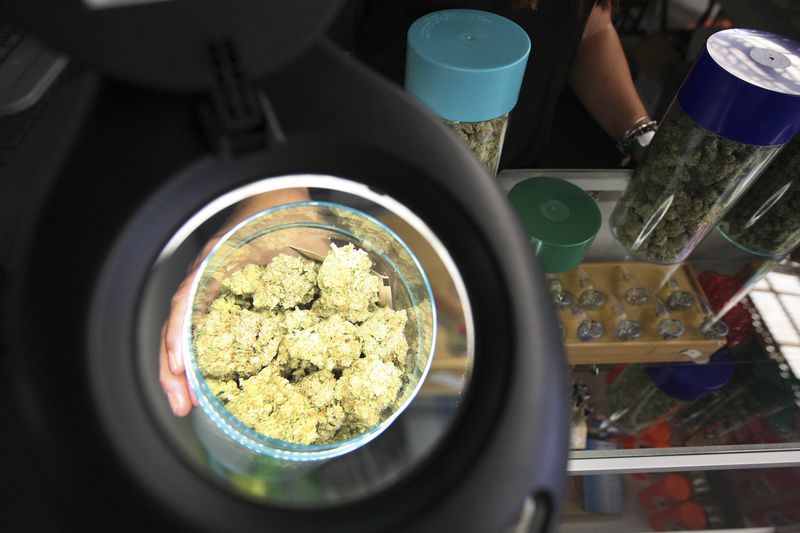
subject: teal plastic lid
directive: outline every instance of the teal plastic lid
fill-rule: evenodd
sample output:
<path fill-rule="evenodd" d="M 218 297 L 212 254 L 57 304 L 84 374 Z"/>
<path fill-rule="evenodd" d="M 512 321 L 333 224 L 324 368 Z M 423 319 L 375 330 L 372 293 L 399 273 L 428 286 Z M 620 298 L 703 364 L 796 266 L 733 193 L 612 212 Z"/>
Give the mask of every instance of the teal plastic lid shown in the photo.
<path fill-rule="evenodd" d="M 593 199 L 582 189 L 564 180 L 550 177 L 539 177 L 529 179 L 519 183 L 510 190 L 508 196 L 513 207 L 520 217 L 529 235 L 543 270 L 548 273 L 565 272 L 579 265 L 585 256 L 600 228 L 602 219 L 600 211 Z"/>
<path fill-rule="evenodd" d="M 408 30 L 405 81 L 405 88 L 441 117 L 448 120 L 471 122 L 490 120 L 507 114 L 516 105 L 531 46 L 529 37 L 523 29 L 513 22 L 501 16 L 478 10 L 455 9 L 434 12 L 417 19 Z"/>

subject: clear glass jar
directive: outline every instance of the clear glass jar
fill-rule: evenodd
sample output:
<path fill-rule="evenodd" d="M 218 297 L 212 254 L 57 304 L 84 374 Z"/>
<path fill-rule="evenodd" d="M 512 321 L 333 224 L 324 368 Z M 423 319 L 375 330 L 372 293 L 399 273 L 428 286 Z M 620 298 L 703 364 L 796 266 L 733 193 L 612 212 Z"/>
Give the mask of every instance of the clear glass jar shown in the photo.
<path fill-rule="evenodd" d="M 717 32 L 710 36 L 678 91 L 648 151 L 636 170 L 629 185 L 610 218 L 612 234 L 628 253 L 640 259 L 662 264 L 674 264 L 684 260 L 752 183 L 775 155 L 800 131 L 800 44 L 781 36 L 757 30 L 730 29 Z"/>
<path fill-rule="evenodd" d="M 673 264 L 683 261 L 762 171 L 780 149 L 781 145 L 771 146 L 750 145 L 731 140 L 704 129 L 684 112 L 676 99 L 671 106 L 648 151 L 637 168 L 628 187 L 615 208 L 610 220 L 612 234 L 619 244 L 632 255 L 640 259 L 662 264 Z"/>
<path fill-rule="evenodd" d="M 800 138 L 795 138 L 782 151 L 735 205 L 718 226 L 721 233 L 734 244 L 756 254 L 778 258 L 787 254 L 800 243 Z"/>
<path fill-rule="evenodd" d="M 430 368 L 435 343 L 436 313 L 430 284 L 417 259 L 408 247 L 393 231 L 373 217 L 348 206 L 324 202 L 306 202 L 276 207 L 257 214 L 239 224 L 220 240 L 200 266 L 190 293 L 190 305 L 183 323 L 184 354 L 189 384 L 201 407 L 193 413 L 198 435 L 215 461 L 242 475 L 263 475 L 265 471 L 279 469 L 284 476 L 287 468 L 297 470 L 302 464 L 337 457 L 362 447 L 387 429 L 416 396 Z M 394 402 L 385 410 L 383 419 L 375 426 L 362 433 L 340 441 L 318 444 L 299 444 L 271 438 L 242 423 L 225 407 L 225 398 L 215 394 L 201 370 L 196 357 L 194 341 L 195 325 L 219 293 L 222 281 L 248 264 L 261 264 L 280 253 L 292 253 L 288 245 L 302 246 L 308 241 L 336 243 L 351 243 L 367 252 L 374 265 L 372 269 L 385 278 L 392 292 L 390 305 L 394 310 L 406 310 L 405 335 L 408 347 L 400 389 Z"/>
<path fill-rule="evenodd" d="M 655 384 L 646 371 L 646 367 L 642 365 L 629 365 L 613 383 L 606 394 L 605 401 L 609 419 L 615 426 L 629 434 L 635 434 L 664 419 L 689 404 L 664 392 Z"/>
<path fill-rule="evenodd" d="M 509 115 L 505 114 L 494 119 L 478 122 L 466 122 L 445 120 L 445 122 L 469 148 L 487 168 L 494 177 L 497 173 L 507 128 Z"/>
<path fill-rule="evenodd" d="M 631 365 L 613 382 L 606 395 L 605 399 L 609 422 L 629 434 L 637 434 L 657 423 L 670 418 L 676 413 L 690 404 L 727 385 L 732 378 L 734 367 L 729 362 L 729 356 L 724 354 L 712 357 L 712 362 L 704 365 L 692 364 L 662 365 Z"/>
<path fill-rule="evenodd" d="M 476 155 L 493 176 L 497 173 L 509 115 L 517 102 L 531 48 L 530 39 L 526 31 L 513 21 L 491 12 L 469 9 L 447 9 L 428 13 L 416 20 L 408 29 L 404 85 L 407 91 L 415 97 L 448 125 Z"/>
<path fill-rule="evenodd" d="M 134 369 L 143 387 L 143 397 L 165 439 L 188 468 L 233 497 L 243 497 L 255 503 L 284 508 L 328 508 L 365 500 L 405 479 L 445 444 L 461 418 L 471 391 L 475 354 L 475 323 L 469 294 L 456 262 L 438 236 L 413 210 L 390 196 L 353 181 L 333 176 L 295 174 L 266 178 L 247 183 L 209 201 L 176 230 L 149 271 L 141 291 L 135 317 L 138 328 Z M 209 273 L 216 269 L 222 276 L 231 273 L 218 267 L 230 263 L 222 258 L 228 252 L 247 262 L 267 263 L 275 250 L 291 254 L 286 244 L 313 251 L 325 248 L 324 239 L 347 240 L 368 251 L 375 271 L 386 274 L 399 285 L 392 286 L 393 309 L 406 308 L 412 293 L 422 328 L 409 311 L 405 338 L 411 344 L 416 336 L 421 346 L 434 345 L 427 375 L 420 374 L 420 389 L 405 385 L 411 399 L 398 418 L 350 441 L 331 442 L 325 447 L 295 445 L 296 456 L 281 460 L 273 457 L 293 445 L 273 439 L 269 441 L 231 423 L 224 396 L 219 402 L 199 385 L 201 376 L 185 363 L 194 377 L 193 391 L 203 390 L 206 407 L 198 406 L 186 417 L 174 417 L 158 383 L 158 360 L 152 356 L 161 341 L 161 328 L 176 287 L 186 278 L 186 267 L 198 258 L 198 254 L 209 255 L 205 246 L 233 210 L 237 211 L 264 193 L 305 187 L 315 206 L 306 213 L 271 220 L 278 229 L 257 237 L 261 229 L 252 224 L 209 257 Z M 198 297 L 215 298 L 212 281 L 198 286 Z M 420 352 L 413 347 L 407 359 L 423 372 L 427 362 L 412 355 Z M 362 217 L 341 216 L 355 210 L 379 221 L 379 226 Z M 427 281 L 435 298 L 435 307 L 428 308 Z M 323 209 L 333 201 L 344 210 Z M 181 331 L 184 356 L 188 337 Z M 426 283 L 415 271 L 425 272 Z M 319 452 L 332 454 L 327 460 Z"/>
<path fill-rule="evenodd" d="M 757 418 L 766 418 L 787 408 L 796 409 L 800 388 L 800 384 L 791 374 L 786 372 L 786 363 L 778 364 L 774 361 L 765 357 L 759 357 L 754 360 L 740 361 L 731 382 L 724 388 L 683 409 L 674 417 L 673 430 L 686 445 L 724 444 L 727 435 L 746 425 Z M 761 350 L 756 339 L 750 339 L 748 350 Z M 772 442 L 765 435 L 750 442 L 767 443 Z"/>

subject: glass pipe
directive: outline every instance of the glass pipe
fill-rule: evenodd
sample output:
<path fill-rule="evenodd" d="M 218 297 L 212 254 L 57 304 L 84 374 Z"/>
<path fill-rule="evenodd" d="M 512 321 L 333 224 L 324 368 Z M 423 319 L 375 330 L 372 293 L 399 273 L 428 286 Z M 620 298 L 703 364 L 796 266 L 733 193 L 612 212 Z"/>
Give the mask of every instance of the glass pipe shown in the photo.
<path fill-rule="evenodd" d="M 550 292 L 553 304 L 555 305 L 557 309 L 563 309 L 568 308 L 572 304 L 573 298 L 571 294 L 563 289 L 561 282 L 555 274 L 546 274 L 547 285 Z"/>
<path fill-rule="evenodd" d="M 685 327 L 681 321 L 671 318 L 668 309 L 657 296 L 653 300 L 654 309 L 658 322 L 656 330 L 659 336 L 665 340 L 671 340 L 679 338 L 685 331 Z"/>
<path fill-rule="evenodd" d="M 667 288 L 670 292 L 668 296 L 666 304 L 668 309 L 672 311 L 680 311 L 688 309 L 694 305 L 695 299 L 694 295 L 690 292 L 681 289 L 675 278 L 670 278 L 666 285 Z"/>
<path fill-rule="evenodd" d="M 579 270 L 580 284 L 582 291 L 579 296 L 579 302 L 582 307 L 586 309 L 596 310 L 601 308 L 607 301 L 605 294 L 594 288 L 592 281 L 589 275 L 581 268 Z"/>
<path fill-rule="evenodd" d="M 615 330 L 615 334 L 616 338 L 622 341 L 627 341 L 639 338 L 642 334 L 642 325 L 637 321 L 629 319 L 626 314 L 622 305 L 616 297 L 610 294 L 609 300 L 615 320 L 616 325 Z"/>
<path fill-rule="evenodd" d="M 579 324 L 577 328 L 576 335 L 579 340 L 583 342 L 591 342 L 603 336 L 605 329 L 602 323 L 588 318 L 586 312 L 578 303 L 573 301 L 571 308 L 573 315 L 579 320 Z"/>
<path fill-rule="evenodd" d="M 707 338 L 720 340 L 725 338 L 728 334 L 730 330 L 728 324 L 715 316 L 706 302 L 702 298 L 697 298 L 698 306 L 704 318 L 699 327 L 700 332 Z"/>
<path fill-rule="evenodd" d="M 622 276 L 628 288 L 627 289 L 624 296 L 627 303 L 634 306 L 639 306 L 645 304 L 650 298 L 650 291 L 638 285 L 638 284 L 632 272 L 623 267 L 619 267 L 622 273 Z"/>

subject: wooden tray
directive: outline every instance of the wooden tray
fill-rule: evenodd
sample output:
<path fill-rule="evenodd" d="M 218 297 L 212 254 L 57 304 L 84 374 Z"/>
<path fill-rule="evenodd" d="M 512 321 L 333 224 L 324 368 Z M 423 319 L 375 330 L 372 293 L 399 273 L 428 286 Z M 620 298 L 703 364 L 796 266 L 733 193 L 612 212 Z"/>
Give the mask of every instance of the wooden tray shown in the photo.
<path fill-rule="evenodd" d="M 580 267 L 591 277 L 594 288 L 607 294 L 613 294 L 621 303 L 630 319 L 640 321 L 644 332 L 639 339 L 632 341 L 618 341 L 614 335 L 615 320 L 609 302 L 597 311 L 586 310 L 587 317 L 601 322 L 606 328 L 604 336 L 594 342 L 581 342 L 575 337 L 579 321 L 568 308 L 558 311 L 558 318 L 566 329 L 565 346 L 569 365 L 672 362 L 704 360 L 725 344 L 723 340 L 708 339 L 700 333 L 699 326 L 704 318 L 697 303 L 689 309 L 682 311 L 670 311 L 670 317 L 682 321 L 687 331 L 677 340 L 664 340 L 656 334 L 657 320 L 652 302 L 639 306 L 632 306 L 625 302 L 624 294 L 629 287 L 622 276 L 621 265 L 633 274 L 638 285 L 653 292 L 657 290 L 671 274 L 678 283 L 680 289 L 693 293 L 696 299 L 707 300 L 689 263 L 669 266 L 630 262 L 613 262 L 609 263 L 585 263 Z M 576 300 L 581 292 L 579 269 L 557 275 L 564 289 L 570 292 Z M 665 303 L 670 290 L 664 287 L 656 294 Z"/>

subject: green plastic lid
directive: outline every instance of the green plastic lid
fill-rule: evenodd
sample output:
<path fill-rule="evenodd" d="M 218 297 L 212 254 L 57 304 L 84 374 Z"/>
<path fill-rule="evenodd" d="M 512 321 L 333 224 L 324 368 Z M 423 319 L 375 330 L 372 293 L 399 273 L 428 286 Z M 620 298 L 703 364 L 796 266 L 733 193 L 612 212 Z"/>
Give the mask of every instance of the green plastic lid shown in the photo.
<path fill-rule="evenodd" d="M 509 200 L 525 226 L 544 272 L 555 273 L 567 271 L 577 266 L 584 258 L 600 228 L 602 219 L 600 211 L 593 199 L 582 189 L 564 180 L 550 177 L 529 178 L 515 185 L 508 194 Z"/>
<path fill-rule="evenodd" d="M 513 21 L 492 13 L 467 9 L 452 9 L 429 13 L 413 23 L 407 33 L 405 88 L 439 116 L 448 120 L 476 122 L 497 118 L 511 111 L 517 101 L 531 46 L 527 33 Z"/>

